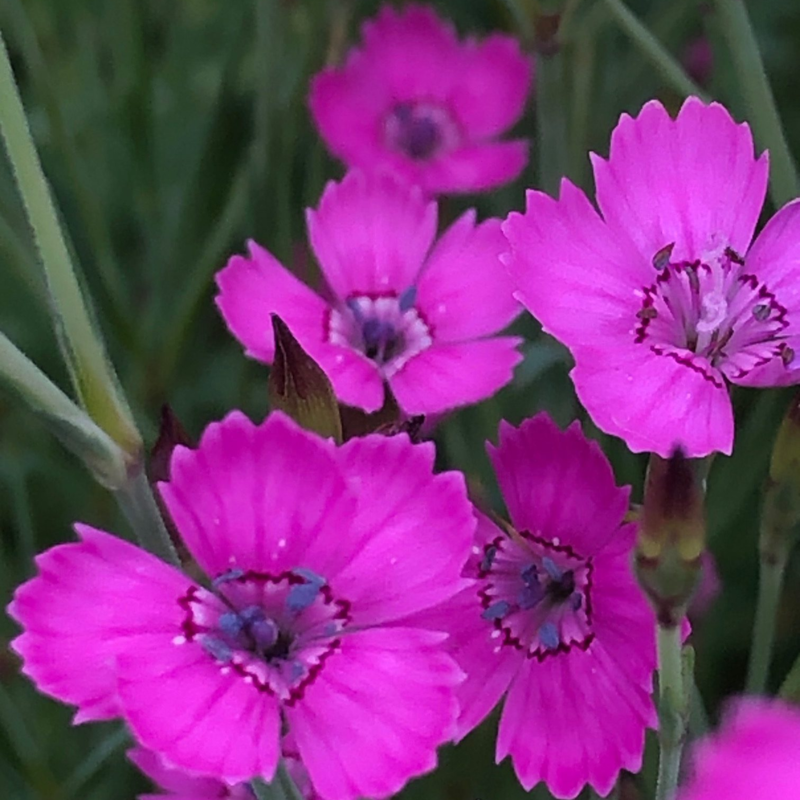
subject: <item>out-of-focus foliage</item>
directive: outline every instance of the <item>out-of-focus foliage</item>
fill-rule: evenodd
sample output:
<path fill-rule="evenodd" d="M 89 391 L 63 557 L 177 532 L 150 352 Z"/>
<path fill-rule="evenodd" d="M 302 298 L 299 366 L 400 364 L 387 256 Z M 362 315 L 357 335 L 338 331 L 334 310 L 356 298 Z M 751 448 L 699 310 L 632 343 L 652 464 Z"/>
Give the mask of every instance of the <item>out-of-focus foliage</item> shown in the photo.
<path fill-rule="evenodd" d="M 246 359 L 213 308 L 213 273 L 252 236 L 313 284 L 318 273 L 306 246 L 302 209 L 316 202 L 326 179 L 341 175 L 341 167 L 327 156 L 311 125 L 305 101 L 308 78 L 341 49 L 340 33 L 354 40 L 358 21 L 376 11 L 377 3 L 352 0 L 171 0 L 2 0 L 0 16 L 36 140 L 121 381 L 149 444 L 155 439 L 160 404 L 169 401 L 192 435 L 234 406 L 259 419 L 267 408 L 266 369 Z M 723 697 L 742 686 L 755 599 L 757 515 L 772 439 L 788 399 L 786 392 L 736 391 L 737 443 L 733 458 L 718 458 L 711 471 L 708 514 L 712 550 L 719 563 L 723 593 L 695 631 L 699 683 L 713 717 Z M 125 736 L 115 724 L 68 729 L 69 710 L 35 693 L 5 646 L 15 629 L 6 617 L 0 619 L 0 788 L 8 800 L 100 800 L 130 797 L 147 785 L 124 760 Z M 110 498 L 29 412 L 7 395 L 0 395 L 0 601 L 6 604 L 14 586 L 32 573 L 34 552 L 71 537 L 70 522 L 80 520 L 130 535 Z M 462 469 L 469 475 L 476 495 L 496 504 L 498 497 L 483 446 L 503 416 L 514 423 L 544 407 L 562 424 L 578 417 L 600 439 L 622 480 L 640 497 L 644 462 L 585 421 L 568 379 L 568 355 L 528 318 L 514 326 L 527 337 L 526 357 L 513 384 L 492 400 L 444 419 L 437 431 L 441 465 Z M 680 101 L 609 18 L 601 0 L 575 2 L 567 55 L 571 90 L 563 99 L 570 123 L 570 177 L 585 185 L 590 181 L 586 149 L 606 152 L 609 133 L 621 110 L 633 111 L 653 95 L 676 107 Z M 0 328 L 65 389 L 69 384 L 50 328 L 39 268 L 8 164 L 0 155 Z M 407 797 L 460 799 L 523 797 L 509 767 L 493 768 L 493 721 L 442 754 L 442 770 L 408 788 Z M 749 5 L 792 148 L 800 153 L 799 56 L 800 6 L 782 0 L 760 0 Z M 713 13 L 694 0 L 631 0 L 629 5 L 676 57 L 701 33 L 721 45 Z M 443 0 L 434 4 L 464 31 L 515 30 L 530 3 L 499 0 L 471 3 Z M 778 683 L 800 648 L 800 564 L 790 566 L 786 601 L 780 614 L 773 686 Z M 532 164 L 518 183 L 488 196 L 445 200 L 445 219 L 474 203 L 483 215 L 501 215 L 524 204 L 523 189 L 537 183 L 535 148 Z M 744 109 L 729 59 L 720 46 L 706 90 L 742 118 Z M 534 137 L 534 103 L 517 132 Z"/>

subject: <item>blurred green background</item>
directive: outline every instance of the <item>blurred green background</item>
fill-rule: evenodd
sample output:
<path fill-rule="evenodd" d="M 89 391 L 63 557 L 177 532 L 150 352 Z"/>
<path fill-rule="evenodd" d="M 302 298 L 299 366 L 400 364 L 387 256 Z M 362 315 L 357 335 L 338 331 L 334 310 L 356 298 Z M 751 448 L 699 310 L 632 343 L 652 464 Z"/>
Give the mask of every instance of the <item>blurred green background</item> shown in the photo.
<path fill-rule="evenodd" d="M 309 77 L 357 35 L 358 22 L 376 10 L 377 3 L 340 0 L 1 0 L 0 18 L 34 134 L 112 358 L 147 441 L 155 439 L 160 404 L 170 402 L 194 437 L 209 421 L 238 406 L 259 419 L 266 411 L 266 369 L 245 358 L 213 307 L 212 274 L 252 236 L 313 284 L 317 274 L 306 247 L 302 209 L 316 203 L 325 180 L 342 175 L 341 167 L 328 157 L 310 122 L 305 100 Z M 737 390 L 734 399 L 739 427 L 735 455 L 715 462 L 709 484 L 710 546 L 718 562 L 723 590 L 708 614 L 697 622 L 698 681 L 713 719 L 723 698 L 742 686 L 755 599 L 757 514 L 771 443 L 789 394 Z M 18 664 L 5 646 L 16 630 L 10 620 L 0 616 L 0 796 L 5 799 L 94 800 L 131 797 L 148 785 L 124 759 L 125 733 L 114 723 L 69 729 L 70 710 L 37 694 L 17 673 Z M 4 606 L 16 585 L 32 574 L 34 553 L 70 537 L 74 519 L 130 535 L 112 499 L 15 398 L 0 393 L 0 600 Z M 564 49 L 568 86 L 559 106 L 569 125 L 567 172 L 589 189 L 587 148 L 606 153 L 609 133 L 622 110 L 634 111 L 653 95 L 675 108 L 681 99 L 619 28 L 603 0 L 577 2 Z M 512 385 L 490 401 L 449 416 L 436 432 L 442 466 L 462 468 L 493 503 L 499 501 L 483 448 L 503 416 L 515 422 L 544 407 L 561 423 L 582 417 L 567 376 L 567 354 L 526 318 L 515 326 L 527 336 L 526 357 Z M 0 328 L 63 388 L 70 386 L 50 326 L 41 274 L 5 154 L 0 155 Z M 744 119 L 746 110 L 712 10 L 693 0 L 631 0 L 629 5 L 677 59 L 698 36 L 705 35 L 715 48 L 714 66 L 703 87 Z M 493 720 L 445 754 L 441 771 L 408 787 L 407 797 L 462 800 L 522 797 L 509 767 L 493 767 Z M 749 6 L 793 152 L 800 143 L 800 5 L 779 0 L 758 0 Z M 529 3 L 497 0 L 470 3 L 444 0 L 433 4 L 465 33 L 502 29 L 525 36 Z M 800 650 L 800 564 L 792 562 L 780 618 L 772 685 L 777 685 Z M 523 205 L 523 188 L 538 185 L 535 143 L 532 162 L 518 182 L 491 195 L 446 200 L 441 215 L 449 221 L 462 209 L 475 204 L 483 215 L 502 215 Z M 618 476 L 640 495 L 644 461 L 585 423 L 612 459 Z M 535 105 L 533 101 L 517 132 L 535 138 Z"/>

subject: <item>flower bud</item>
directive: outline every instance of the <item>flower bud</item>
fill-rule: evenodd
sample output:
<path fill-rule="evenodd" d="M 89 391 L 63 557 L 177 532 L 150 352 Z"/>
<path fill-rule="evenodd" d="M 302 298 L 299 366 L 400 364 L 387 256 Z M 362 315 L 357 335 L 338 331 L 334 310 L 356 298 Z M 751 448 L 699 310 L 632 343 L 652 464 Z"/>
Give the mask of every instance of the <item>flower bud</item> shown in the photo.
<path fill-rule="evenodd" d="M 688 460 L 681 449 L 677 448 L 669 459 L 664 459 L 655 454 L 651 455 L 645 487 L 644 500 L 636 550 L 636 573 L 640 584 L 655 608 L 660 625 L 676 625 L 684 615 L 698 579 L 705 545 L 705 524 L 703 474 L 705 462 Z"/>
<path fill-rule="evenodd" d="M 283 320 L 276 314 L 271 314 L 275 344 L 275 354 L 268 384 L 269 401 L 273 409 L 281 410 L 305 428 L 325 437 L 333 437 L 338 444 L 342 441 L 342 426 L 339 409 L 330 380 L 318 364 L 306 353 Z"/>

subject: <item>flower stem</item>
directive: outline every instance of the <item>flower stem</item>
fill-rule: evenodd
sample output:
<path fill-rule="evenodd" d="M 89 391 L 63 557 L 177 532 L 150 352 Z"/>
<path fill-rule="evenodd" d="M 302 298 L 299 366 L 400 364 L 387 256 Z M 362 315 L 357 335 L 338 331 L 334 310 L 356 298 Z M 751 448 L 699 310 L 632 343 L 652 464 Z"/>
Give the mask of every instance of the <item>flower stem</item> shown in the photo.
<path fill-rule="evenodd" d="M 125 400 L 118 388 L 117 380 L 106 354 L 103 342 L 95 330 L 75 272 L 53 200 L 29 129 L 5 44 L 0 33 L 0 129 L 41 259 L 52 304 L 54 322 L 60 346 L 80 401 L 95 422 L 130 455 L 136 455 L 141 448 L 141 439 Z"/>
<path fill-rule="evenodd" d="M 659 684 L 659 764 L 655 800 L 674 800 L 680 769 L 682 751 L 686 733 L 687 711 L 687 693 L 684 686 L 684 665 L 682 657 L 681 632 L 681 624 L 666 626 L 661 624 L 657 628 L 658 668 Z"/>
<path fill-rule="evenodd" d="M 746 685 L 746 692 L 754 694 L 761 694 L 766 690 L 775 636 L 776 616 L 787 560 L 788 552 L 766 554 L 762 553 L 760 561 L 759 588 Z"/>
<path fill-rule="evenodd" d="M 278 765 L 273 781 L 268 784 L 258 779 L 251 781 L 250 785 L 257 800 L 303 800 L 303 796 L 286 770 L 285 764 L 282 759 Z"/>
<path fill-rule="evenodd" d="M 756 141 L 770 151 L 770 194 L 776 206 L 780 206 L 797 196 L 800 192 L 796 167 L 791 155 L 751 23 L 743 0 L 715 0 L 717 16 L 732 57 L 740 86 L 746 102 Z"/>
<path fill-rule="evenodd" d="M 621 0 L 604 0 L 605 5 L 619 26 L 628 36 L 644 57 L 651 62 L 666 83 L 683 97 L 692 95 L 707 99 L 705 93 L 687 74 L 680 64 L 652 33 Z"/>
<path fill-rule="evenodd" d="M 536 74 L 536 113 L 538 169 L 538 187 L 553 196 L 557 195 L 561 179 L 568 171 L 568 130 L 566 113 L 570 105 L 566 87 L 565 55 L 560 51 L 553 53 L 537 53 Z"/>
<path fill-rule="evenodd" d="M 141 546 L 170 564 L 180 567 L 180 562 L 155 500 L 143 466 L 139 465 L 132 470 L 126 483 L 114 493 L 118 504 L 131 525 Z"/>

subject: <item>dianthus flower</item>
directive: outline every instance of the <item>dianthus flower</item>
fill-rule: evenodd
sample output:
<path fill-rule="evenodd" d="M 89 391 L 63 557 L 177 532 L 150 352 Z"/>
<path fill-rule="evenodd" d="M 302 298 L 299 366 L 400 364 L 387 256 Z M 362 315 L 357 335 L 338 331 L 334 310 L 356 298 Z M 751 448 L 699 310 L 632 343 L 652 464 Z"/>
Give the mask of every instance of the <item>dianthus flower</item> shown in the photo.
<path fill-rule="evenodd" d="M 796 708 L 774 700 L 744 698 L 737 701 L 724 720 L 720 730 L 700 742 L 692 752 L 692 774 L 684 789 L 678 793 L 679 800 L 744 800 L 800 797 L 800 759 L 797 754 L 800 740 L 800 711 Z"/>
<path fill-rule="evenodd" d="M 452 687 L 463 675 L 442 647 L 443 633 L 396 620 L 449 598 L 461 585 L 460 573 L 476 525 L 461 474 L 433 474 L 434 446 L 412 445 L 406 436 L 356 438 L 340 448 L 303 430 L 277 412 L 257 427 L 237 411 L 207 428 L 196 451 L 177 446 L 171 460 L 171 481 L 161 485 L 161 495 L 190 553 L 210 580 L 198 582 L 131 544 L 89 526 L 77 525 L 80 542 L 57 546 L 37 558 L 39 574 L 18 589 L 9 612 L 25 629 L 12 645 L 24 660 L 23 670 L 43 692 L 79 707 L 75 722 L 123 717 L 142 746 L 157 753 L 172 767 L 234 785 L 256 776 L 271 780 L 280 754 L 281 731 L 288 728 L 315 790 L 326 800 L 389 796 L 409 779 L 435 767 L 437 746 L 451 739 L 457 707 Z"/>
<path fill-rule="evenodd" d="M 511 283 L 498 258 L 506 247 L 499 220 L 492 219 L 476 225 L 474 211 L 465 212 L 436 242 L 437 206 L 419 191 L 386 174 L 369 176 L 351 172 L 339 183 L 328 183 L 317 210 L 307 211 L 309 238 L 330 292 L 330 301 L 324 300 L 287 271 L 270 253 L 251 242 L 249 256 L 234 256 L 217 275 L 217 303 L 232 333 L 243 343 L 249 355 L 270 364 L 274 349 L 269 313 L 278 312 L 303 347 L 327 373 L 340 400 L 372 412 L 384 403 L 384 381 L 388 382 L 401 408 L 409 415 L 437 413 L 485 399 L 509 381 L 519 358 L 517 338 L 491 336 L 515 318 L 521 308 L 511 296 Z"/>
<path fill-rule="evenodd" d="M 576 361 L 572 376 L 579 398 L 600 429 L 624 439 L 631 451 L 653 451 L 666 458 L 679 443 L 691 458 L 717 451 L 730 454 L 733 444 L 733 412 L 726 381 L 746 386 L 785 385 L 800 382 L 800 362 L 795 358 L 800 320 L 800 205 L 794 201 L 778 212 L 750 245 L 764 199 L 768 174 L 767 154 L 756 159 L 749 126 L 735 123 L 724 107 L 689 98 L 674 121 L 657 101 L 648 102 L 635 119 L 624 114 L 612 135 L 609 160 L 592 155 L 600 217 L 581 190 L 564 180 L 558 201 L 538 191 L 528 191 L 526 214 L 511 214 L 504 227 L 512 252 L 505 257 L 521 301 L 549 332 L 569 347 Z"/>
<path fill-rule="evenodd" d="M 309 105 L 320 133 L 330 150 L 348 166 L 369 170 L 389 168 L 431 194 L 488 190 L 516 178 L 527 162 L 527 142 L 496 140 L 521 117 L 531 82 L 531 61 L 521 53 L 517 41 L 496 33 L 479 42 L 471 38 L 461 43 L 453 26 L 438 17 L 430 6 L 409 5 L 400 11 L 386 4 L 374 19 L 363 24 L 363 46 L 351 49 L 342 68 L 327 67 L 312 80 Z"/>
<path fill-rule="evenodd" d="M 158 787 L 159 793 L 140 795 L 138 800 L 219 800 L 223 798 L 230 800 L 255 800 L 255 795 L 248 784 L 242 783 L 231 786 L 215 778 L 197 777 L 169 766 L 154 752 L 141 747 L 137 747 L 127 753 L 129 759 Z M 307 773 L 300 760 L 291 738 L 287 735 L 282 742 L 282 757 L 288 773 L 304 800 L 321 800 L 310 784 Z"/>
<path fill-rule="evenodd" d="M 556 797 L 573 799 L 588 782 L 604 797 L 612 788 L 621 769 L 640 770 L 646 727 L 657 724 L 651 694 L 655 664 L 654 617 L 632 575 L 631 556 L 636 526 L 622 522 L 628 506 L 628 490 L 616 487 L 611 467 L 597 444 L 587 441 L 576 422 L 563 432 L 543 413 L 515 427 L 502 422 L 497 446 L 488 448 L 512 522 L 502 527 L 480 513 L 474 548 L 464 573 L 473 583 L 445 605 L 449 648 L 468 677 L 457 689 L 461 708 L 456 739 L 464 738 L 506 696 L 498 733 L 496 756 L 498 762 L 510 755 L 519 780 L 527 791 L 542 780 Z"/>

